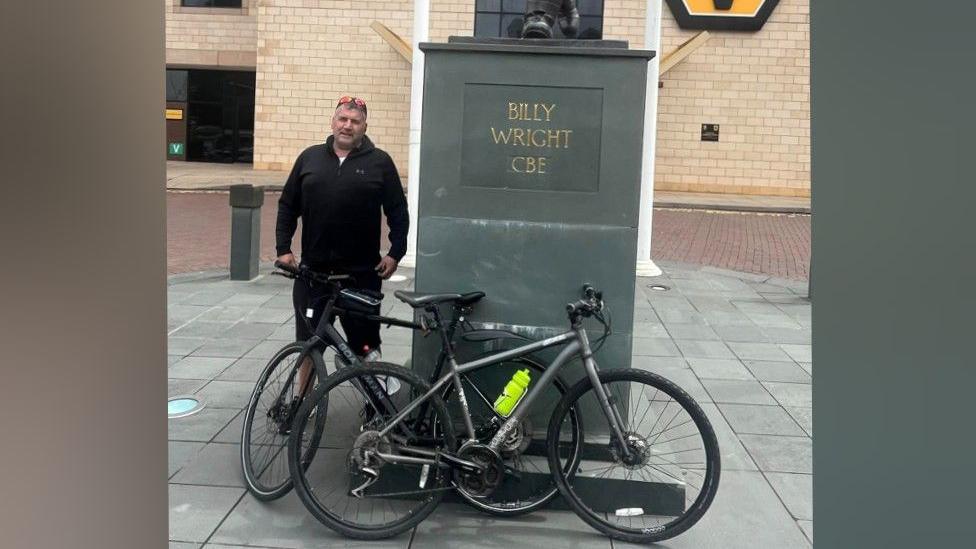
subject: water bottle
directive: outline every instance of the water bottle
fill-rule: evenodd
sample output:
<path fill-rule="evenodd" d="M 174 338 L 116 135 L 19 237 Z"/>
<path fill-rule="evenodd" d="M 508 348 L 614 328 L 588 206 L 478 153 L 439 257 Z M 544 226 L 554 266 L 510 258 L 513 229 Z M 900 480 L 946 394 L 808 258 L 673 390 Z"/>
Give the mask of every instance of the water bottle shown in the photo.
<path fill-rule="evenodd" d="M 498 396 L 493 406 L 494 410 L 504 417 L 508 417 L 524 395 L 530 381 L 529 369 L 524 369 L 516 372 L 512 378 L 505 386 L 502 394 Z"/>

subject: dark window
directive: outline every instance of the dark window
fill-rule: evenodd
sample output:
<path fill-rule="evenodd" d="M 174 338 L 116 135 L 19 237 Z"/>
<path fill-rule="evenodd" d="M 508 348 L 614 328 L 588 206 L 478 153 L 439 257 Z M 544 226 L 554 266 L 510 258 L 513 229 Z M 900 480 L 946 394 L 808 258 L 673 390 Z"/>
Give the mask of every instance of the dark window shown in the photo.
<path fill-rule="evenodd" d="M 217 7 L 240 8 L 242 7 L 242 0 L 182 0 L 181 5 L 187 7 Z"/>
<path fill-rule="evenodd" d="M 476 0 L 476 6 L 474 36 L 479 37 L 497 37 L 518 38 L 521 32 L 522 22 L 526 4 L 526 0 Z M 602 39 L 603 8 L 604 0 L 577 0 L 577 7 L 580 14 L 580 27 L 579 38 L 588 39 Z M 553 29 L 555 38 L 563 38 L 562 34 L 557 23 Z"/>
<path fill-rule="evenodd" d="M 166 71 L 166 100 L 173 102 L 187 102 L 187 91 L 188 71 L 171 69 Z"/>
<path fill-rule="evenodd" d="M 187 93 L 188 102 L 186 159 L 216 162 L 252 162 L 253 156 L 254 100 L 255 72 L 199 70 L 188 70 Z"/>

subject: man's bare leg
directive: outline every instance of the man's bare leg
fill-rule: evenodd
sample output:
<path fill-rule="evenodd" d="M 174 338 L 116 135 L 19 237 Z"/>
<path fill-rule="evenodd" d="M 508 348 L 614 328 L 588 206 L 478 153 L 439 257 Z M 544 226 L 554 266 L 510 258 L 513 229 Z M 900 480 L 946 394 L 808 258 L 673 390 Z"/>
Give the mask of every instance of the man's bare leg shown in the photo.
<path fill-rule="evenodd" d="M 298 376 L 298 389 L 295 394 L 298 395 L 306 396 L 306 390 L 313 374 L 313 365 L 311 357 L 306 356 L 303 361 L 299 369 Z"/>

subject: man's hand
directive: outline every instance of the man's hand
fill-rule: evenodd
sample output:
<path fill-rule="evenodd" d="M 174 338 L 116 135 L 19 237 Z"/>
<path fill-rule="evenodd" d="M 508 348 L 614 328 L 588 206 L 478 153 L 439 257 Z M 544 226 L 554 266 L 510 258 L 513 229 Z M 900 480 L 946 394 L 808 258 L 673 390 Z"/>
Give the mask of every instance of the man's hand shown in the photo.
<path fill-rule="evenodd" d="M 298 262 L 295 257 L 293 253 L 288 253 L 278 256 L 277 260 L 283 263 L 290 265 L 296 269 L 299 267 Z"/>
<path fill-rule="evenodd" d="M 398 263 L 396 260 L 389 256 L 385 256 L 375 268 L 375 270 L 381 278 L 385 280 L 390 278 L 397 269 Z"/>

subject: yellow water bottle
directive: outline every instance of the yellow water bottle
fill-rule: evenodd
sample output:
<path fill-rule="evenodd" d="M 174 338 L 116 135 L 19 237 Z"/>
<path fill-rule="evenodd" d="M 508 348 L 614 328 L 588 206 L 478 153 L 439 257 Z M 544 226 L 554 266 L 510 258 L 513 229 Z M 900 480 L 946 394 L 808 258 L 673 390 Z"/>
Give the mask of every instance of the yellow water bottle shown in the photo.
<path fill-rule="evenodd" d="M 495 411 L 504 417 L 508 417 L 524 395 L 530 381 L 529 369 L 524 369 L 516 372 L 513 377 L 505 386 L 502 394 L 498 396 L 493 406 Z"/>

